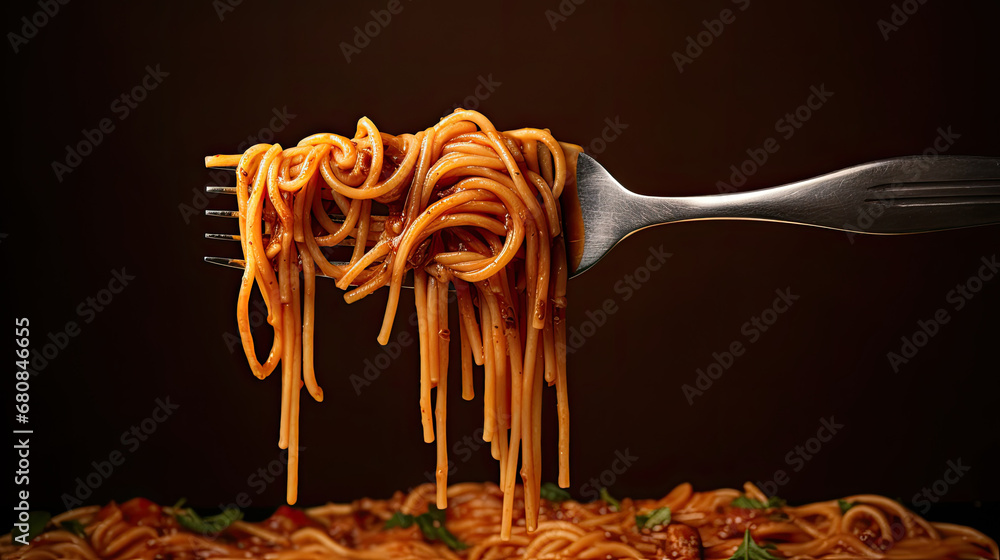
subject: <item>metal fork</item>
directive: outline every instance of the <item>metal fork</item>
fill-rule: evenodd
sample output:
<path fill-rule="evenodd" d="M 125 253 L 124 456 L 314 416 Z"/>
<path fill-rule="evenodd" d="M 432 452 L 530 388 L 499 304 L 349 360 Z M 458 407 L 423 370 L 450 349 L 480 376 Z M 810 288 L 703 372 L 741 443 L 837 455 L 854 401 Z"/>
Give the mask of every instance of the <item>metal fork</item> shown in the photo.
<path fill-rule="evenodd" d="M 753 191 L 690 197 L 655 197 L 639 195 L 629 191 L 591 157 L 580 154 L 577 171 L 578 205 L 573 205 L 570 197 L 563 196 L 564 225 L 573 277 L 593 266 L 619 242 L 632 233 L 656 225 L 695 220 L 752 220 L 791 223 L 866 234 L 901 234 L 927 232 L 1000 223 L 1000 158 L 961 156 L 915 156 L 886 159 L 856 166 L 795 183 Z"/>
<path fill-rule="evenodd" d="M 757 220 L 813 226 L 864 234 L 902 234 L 927 232 L 1000 223 L 1000 158 L 964 156 L 916 156 L 887 159 L 851 167 L 814 178 L 785 185 L 752 191 L 692 197 L 655 197 L 639 195 L 626 189 L 593 158 L 581 153 L 577 168 L 575 197 L 571 188 L 562 194 L 563 226 L 572 278 L 590 268 L 628 235 L 655 225 L 697 220 Z M 206 262 L 242 269 L 242 260 L 205 256 Z M 236 193 L 234 188 L 209 186 L 208 193 Z M 206 215 L 235 217 L 236 212 L 207 210 Z M 205 234 L 209 239 L 237 239 L 230 234 Z M 342 220 L 344 216 L 330 216 L 334 220 Z"/>
<path fill-rule="evenodd" d="M 374 245 L 379 235 L 384 231 L 386 216 L 372 215 L 369 227 L 369 235 L 365 245 Z M 203 259 L 208 263 L 231 268 L 244 269 L 245 263 L 244 259 L 212 256 L 207 256 Z M 210 185 L 205 187 L 207 193 L 214 196 L 219 194 L 236 195 L 236 187 Z M 205 215 L 210 217 L 231 218 L 239 218 L 239 210 L 210 210 L 205 210 Z M 211 233 L 205 233 L 205 239 L 229 241 L 240 241 L 239 234 Z M 343 223 L 345 216 L 341 214 L 327 214 L 333 223 Z M 335 245 L 339 247 L 351 247 L 355 245 L 354 238 L 348 238 Z M 332 261 L 332 264 L 341 266 L 349 264 L 345 261 Z M 233 167 L 216 167 L 215 169 L 235 171 Z M 316 277 L 331 278 L 317 270 Z"/>

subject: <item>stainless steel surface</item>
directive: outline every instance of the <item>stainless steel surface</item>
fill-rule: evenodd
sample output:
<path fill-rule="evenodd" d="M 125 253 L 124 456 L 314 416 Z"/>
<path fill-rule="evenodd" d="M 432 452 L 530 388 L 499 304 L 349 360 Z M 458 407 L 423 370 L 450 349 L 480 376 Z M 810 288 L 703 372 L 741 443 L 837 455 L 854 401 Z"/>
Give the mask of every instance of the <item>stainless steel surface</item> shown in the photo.
<path fill-rule="evenodd" d="M 896 158 L 867 163 L 795 183 L 753 191 L 693 197 L 651 197 L 630 192 L 591 157 L 581 153 L 577 168 L 577 192 L 582 216 L 583 249 L 575 254 L 569 249 L 573 278 L 594 265 L 618 243 L 630 234 L 651 226 L 694 220 L 750 220 L 780 222 L 868 234 L 902 234 L 927 232 L 1000 223 L 1000 158 L 964 156 L 917 156 Z M 243 269 L 243 260 L 223 257 L 205 257 L 207 263 Z M 207 216 L 231 218 L 239 217 L 235 210 L 205 210 Z M 236 194 L 233 187 L 207 186 L 206 192 L 218 194 Z M 230 234 L 206 233 L 208 239 L 237 241 L 239 236 Z M 373 234 L 382 230 L 385 216 L 374 216 Z M 343 222 L 344 215 L 330 215 L 334 222 Z M 340 246 L 353 246 L 353 240 L 345 240 Z M 574 256 L 580 262 L 573 267 Z"/>
<path fill-rule="evenodd" d="M 205 256 L 204 261 L 211 264 L 242 270 L 245 268 L 245 261 L 241 259 L 225 257 Z M 385 216 L 372 215 L 367 245 L 373 245 L 379 235 L 384 229 Z M 233 218 L 239 218 L 239 210 L 205 210 L 205 215 L 210 217 Z M 237 193 L 236 187 L 210 185 L 205 187 L 206 193 L 234 195 Z M 240 241 L 239 234 L 213 233 L 205 233 L 205 239 L 225 241 Z M 353 237 L 337 243 L 334 247 L 354 247 L 355 243 Z M 343 223 L 345 216 L 340 214 L 329 214 L 328 217 L 335 223 Z M 345 261 L 330 261 L 337 266 L 344 266 L 350 264 Z M 332 278 L 317 270 L 315 276 L 325 278 Z M 404 287 L 412 287 L 412 281 L 408 278 Z M 236 168 L 217 168 L 234 171 Z"/>
<path fill-rule="evenodd" d="M 240 241 L 240 236 L 237 234 L 209 233 L 205 233 L 205 239 L 228 241 Z M 334 245 L 338 247 L 353 247 L 355 244 L 353 239 L 346 239 Z M 372 243 L 367 244 L 372 246 Z"/>
<path fill-rule="evenodd" d="M 888 159 L 860 165 L 787 185 L 746 192 L 692 197 L 652 197 L 635 194 L 624 187 L 593 158 L 580 154 L 577 171 L 577 186 L 584 225 L 583 255 L 571 275 L 576 276 L 593 266 L 619 242 L 632 233 L 651 226 L 685 221 L 714 219 L 772 221 L 872 234 L 898 234 L 927 232 L 1000 223 L 1000 158 L 961 156 L 917 156 Z"/>
<path fill-rule="evenodd" d="M 242 270 L 245 268 L 245 261 L 241 259 L 206 256 L 203 260 L 208 263 L 230 268 Z M 333 278 L 317 271 L 315 276 L 325 278 Z M 331 263 L 340 266 L 347 265 L 347 262 L 339 262 L 335 261 Z"/>

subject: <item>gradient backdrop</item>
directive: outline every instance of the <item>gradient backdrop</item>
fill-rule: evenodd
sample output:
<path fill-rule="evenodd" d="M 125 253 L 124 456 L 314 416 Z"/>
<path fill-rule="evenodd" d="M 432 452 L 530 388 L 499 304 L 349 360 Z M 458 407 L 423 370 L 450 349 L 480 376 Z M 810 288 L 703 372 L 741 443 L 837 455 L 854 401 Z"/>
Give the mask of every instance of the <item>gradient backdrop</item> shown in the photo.
<path fill-rule="evenodd" d="M 801 3 L 764 1 L 437 3 L 402 1 L 385 24 L 386 1 L 290 5 L 249 0 L 96 4 L 75 0 L 43 19 L 37 2 L 5 3 L 8 141 L 0 247 L 5 270 L 4 321 L 29 316 L 34 354 L 31 402 L 33 507 L 61 511 L 68 496 L 91 504 L 141 495 L 163 503 L 185 496 L 195 505 L 217 507 L 247 492 L 254 508 L 282 504 L 285 479 L 249 478 L 260 468 L 282 470 L 277 441 L 279 381 L 254 379 L 232 338 L 239 273 L 202 263 L 203 255 L 236 255 L 237 246 L 203 239 L 204 231 L 233 232 L 236 222 L 202 216 L 204 208 L 234 208 L 235 199 L 202 197 L 203 186 L 218 182 L 202 167 L 203 155 L 234 152 L 257 140 L 291 145 L 314 131 L 352 133 L 358 117 L 369 116 L 388 133 L 421 130 L 461 103 L 485 112 L 499 128 L 549 127 L 559 139 L 582 144 L 632 191 L 653 195 L 694 195 L 772 186 L 880 158 L 937 151 L 1000 157 L 995 2 L 898 1 Z M 894 497 L 923 513 L 922 488 L 942 494 L 928 517 L 971 522 L 1000 538 L 1000 437 L 997 414 L 1000 277 L 977 281 L 983 260 L 997 259 L 1000 227 L 903 237 L 869 237 L 779 224 L 704 222 L 649 229 L 631 237 L 570 286 L 572 445 L 572 493 L 585 499 L 603 484 L 615 495 L 659 496 L 684 480 L 702 489 L 781 479 L 773 489 L 793 503 L 871 492 Z M 327 402 L 303 400 L 300 504 L 386 495 L 426 481 L 434 463 L 434 446 L 423 444 L 418 421 L 416 344 L 384 357 L 376 339 L 385 293 L 347 307 L 333 283 L 319 284 L 316 364 Z M 454 481 L 495 480 L 498 467 L 475 439 L 482 406 L 455 401 L 449 408 Z M 737 340 L 746 349 L 703 394 L 687 399 L 683 388 Z M 941 308 L 948 316 L 907 363 L 889 360 Z M 799 298 L 758 335 L 742 326 L 772 307 L 778 289 Z M 555 480 L 554 391 L 546 394 L 545 478 Z M 378 378 L 357 391 L 349 379 L 378 363 Z M 771 137 L 779 148 L 760 164 L 744 164 Z M 404 299 L 395 333 L 406 331 L 413 298 Z M 840 426 L 827 442 L 811 441 L 826 421 Z M 661 267 L 646 269 L 648 255 L 670 253 Z M 109 474 L 104 464 L 117 452 L 121 459 Z M 968 284 L 971 299 L 951 291 Z"/>

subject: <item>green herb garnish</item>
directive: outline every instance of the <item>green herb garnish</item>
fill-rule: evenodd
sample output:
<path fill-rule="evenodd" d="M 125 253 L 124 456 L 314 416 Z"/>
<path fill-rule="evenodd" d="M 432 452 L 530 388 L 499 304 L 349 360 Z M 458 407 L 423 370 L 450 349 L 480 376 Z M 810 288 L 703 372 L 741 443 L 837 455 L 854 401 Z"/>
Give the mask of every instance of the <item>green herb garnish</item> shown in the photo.
<path fill-rule="evenodd" d="M 839 498 L 838 503 L 842 514 L 846 513 L 849 510 L 857 504 L 852 502 L 847 501 Z"/>
<path fill-rule="evenodd" d="M 749 509 L 768 509 L 782 507 L 786 504 L 785 500 L 775 496 L 768 498 L 767 502 L 763 502 L 745 495 L 741 495 L 733 500 L 730 505 L 734 507 Z"/>
<path fill-rule="evenodd" d="M 427 513 L 416 516 L 415 521 L 420 528 L 426 539 L 431 540 L 439 540 L 444 543 L 453 550 L 464 550 L 469 546 L 460 541 L 445 528 L 446 512 L 447 511 L 437 508 L 435 504 L 429 504 Z"/>
<path fill-rule="evenodd" d="M 769 550 L 775 548 L 774 545 L 767 545 L 763 546 L 757 545 L 755 541 L 751 538 L 749 528 L 745 530 L 744 540 L 729 560 L 782 560 L 770 554 Z"/>
<path fill-rule="evenodd" d="M 553 503 L 560 503 L 571 499 L 571 494 L 554 483 L 550 482 L 546 482 L 541 485 L 540 494 L 541 498 Z"/>
<path fill-rule="evenodd" d="M 601 488 L 599 495 L 601 499 L 607 503 L 615 511 L 619 511 L 620 507 L 620 501 L 611 496 L 606 488 Z"/>
<path fill-rule="evenodd" d="M 404 528 L 408 528 L 414 524 L 414 517 L 411 515 L 405 514 L 401 512 L 396 512 L 385 523 L 384 529 L 388 529 L 397 527 Z"/>
<path fill-rule="evenodd" d="M 222 513 L 206 517 L 202 517 L 190 508 L 182 508 L 185 501 L 182 497 L 172 508 L 173 515 L 181 526 L 193 532 L 204 534 L 217 534 L 229 527 L 232 523 L 243 518 L 243 514 L 241 510 L 233 508 L 225 509 Z"/>
<path fill-rule="evenodd" d="M 661 507 L 647 514 L 636 515 L 636 524 L 637 530 L 641 530 L 645 528 L 652 528 L 660 525 L 665 526 L 671 522 L 671 511 L 669 507 Z"/>
<path fill-rule="evenodd" d="M 27 543 L 43 532 L 52 517 L 47 511 L 31 511 L 27 522 L 28 528 L 27 533 L 19 533 L 12 531 L 14 542 L 23 543 Z"/>
<path fill-rule="evenodd" d="M 64 530 L 69 532 L 81 538 L 87 538 L 84 525 L 76 520 L 68 520 L 60 523 L 60 527 Z"/>
<path fill-rule="evenodd" d="M 468 545 L 459 540 L 445 528 L 446 511 L 438 508 L 433 504 L 429 504 L 427 513 L 414 516 L 397 511 L 385 524 L 384 529 L 388 529 L 396 527 L 409 528 L 415 523 L 420 529 L 426 539 L 430 541 L 441 541 L 453 550 L 459 551 L 467 549 Z"/>

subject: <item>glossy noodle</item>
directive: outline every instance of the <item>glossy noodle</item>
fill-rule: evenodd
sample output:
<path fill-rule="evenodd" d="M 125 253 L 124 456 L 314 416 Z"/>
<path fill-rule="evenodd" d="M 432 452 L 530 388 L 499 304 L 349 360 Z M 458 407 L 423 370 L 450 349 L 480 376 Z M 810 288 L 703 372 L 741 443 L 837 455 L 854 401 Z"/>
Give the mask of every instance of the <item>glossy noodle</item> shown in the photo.
<path fill-rule="evenodd" d="M 448 535 L 441 535 L 438 527 L 391 526 L 394 518 L 424 515 L 435 506 L 437 490 L 429 483 L 386 500 L 363 499 L 350 504 L 332 504 L 301 510 L 284 506 L 259 524 L 238 521 L 213 534 L 199 534 L 180 528 L 171 511 L 142 499 L 71 511 L 53 520 L 49 529 L 26 547 L 12 547 L 9 534 L 0 546 L 4 559 L 45 560 L 52 558 L 113 559 L 266 558 L 276 560 L 315 560 L 331 558 L 370 560 L 395 558 L 492 560 L 506 558 L 665 558 L 673 560 L 722 560 L 733 558 L 747 534 L 773 558 L 819 559 L 878 558 L 919 560 L 973 558 L 997 558 L 997 543 L 972 528 L 928 522 L 889 498 L 872 495 L 849 496 L 839 501 L 755 509 L 732 505 L 748 499 L 766 502 L 768 498 L 749 482 L 742 491 L 729 488 L 699 493 L 684 483 L 659 500 L 622 500 L 616 506 L 600 500 L 585 504 L 570 500 L 554 503 L 542 498 L 535 531 L 528 531 L 521 504 L 526 498 L 519 485 L 515 490 L 516 511 L 510 539 L 499 538 L 505 495 L 496 484 L 456 484 L 446 491 L 450 506 L 440 519 Z M 669 507 L 672 519 L 667 523 L 638 527 L 639 516 Z M 59 527 L 69 518 L 80 522 L 79 535 Z M 841 502 L 850 505 L 845 513 Z"/>
<path fill-rule="evenodd" d="M 378 342 L 388 343 L 406 276 L 412 273 L 419 332 L 420 364 L 419 405 L 424 441 L 437 443 L 437 507 L 447 508 L 448 465 L 446 428 L 449 379 L 449 346 L 455 332 L 460 340 L 461 397 L 472 400 L 475 369 L 483 376 L 483 438 L 500 464 L 500 485 L 505 492 L 503 537 L 509 536 L 518 474 L 524 486 L 528 528 L 537 525 L 541 463 L 540 450 L 541 392 L 546 384 L 556 389 L 559 430 L 558 484 L 568 488 L 569 417 L 565 355 L 566 255 L 561 226 L 559 200 L 564 191 L 573 191 L 578 146 L 557 142 L 547 130 L 527 128 L 501 132 L 479 112 L 458 110 L 417 134 L 392 135 L 381 132 L 371 120 L 362 117 L 352 138 L 327 133 L 311 135 L 292 148 L 258 143 L 240 156 L 209 156 L 206 166 L 236 166 L 240 241 L 245 269 L 236 310 L 239 330 L 251 371 L 262 380 L 279 367 L 282 384 L 279 447 L 289 450 L 288 504 L 297 502 L 300 388 L 319 402 L 325 398 L 313 360 L 314 351 L 316 278 L 319 273 L 334 279 L 351 304 L 384 287 L 389 294 Z M 255 286 L 263 297 L 274 336 L 265 361 L 259 361 L 249 319 L 250 298 Z M 323 249 L 339 247 L 350 253 L 345 262 L 332 261 Z M 458 309 L 458 324 L 448 324 L 452 294 Z M 374 203 L 385 209 L 383 214 L 373 213 Z"/>

